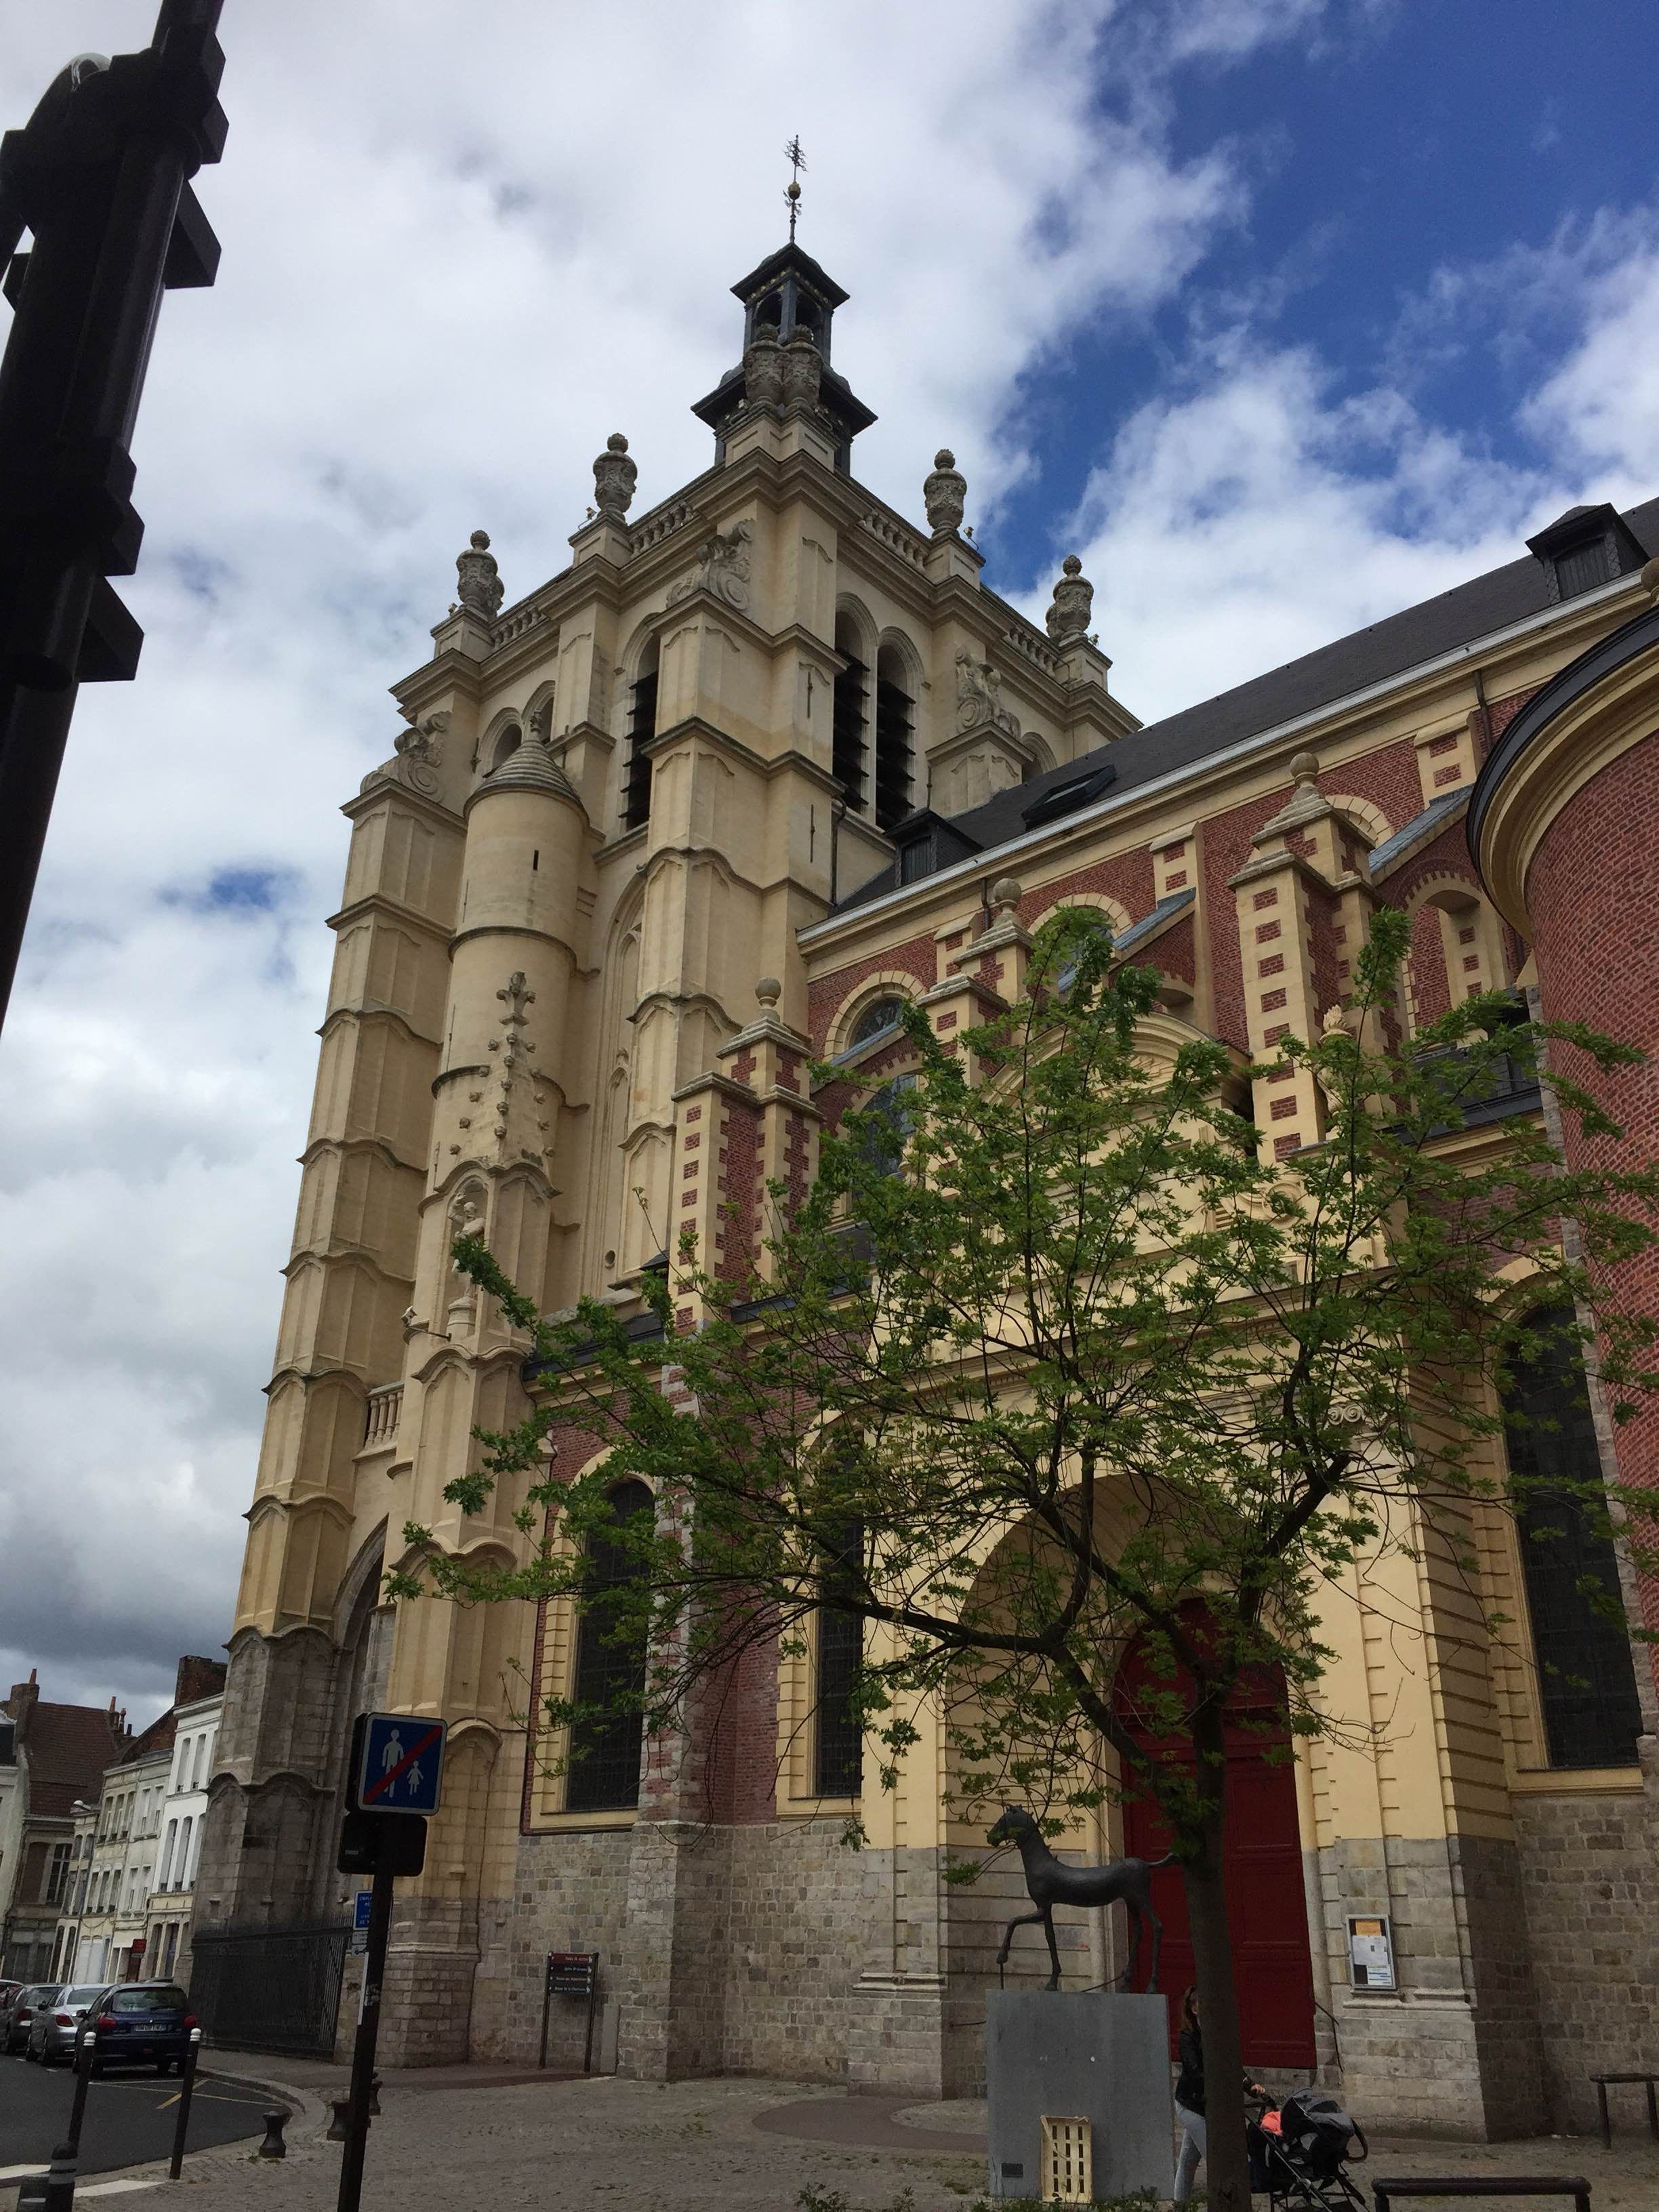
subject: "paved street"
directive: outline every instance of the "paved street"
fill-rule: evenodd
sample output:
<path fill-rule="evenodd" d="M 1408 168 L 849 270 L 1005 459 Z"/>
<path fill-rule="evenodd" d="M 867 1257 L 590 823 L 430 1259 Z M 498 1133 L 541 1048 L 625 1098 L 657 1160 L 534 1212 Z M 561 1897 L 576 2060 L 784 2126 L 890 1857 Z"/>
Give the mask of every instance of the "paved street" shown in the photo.
<path fill-rule="evenodd" d="M 364 2212 L 586 2212 L 611 2198 L 625 2212 L 796 2212 L 804 2191 L 815 2193 L 821 2211 L 963 2212 L 983 2194 L 982 2107 L 963 2104 L 927 2108 L 896 2100 L 836 2098 L 815 2087 L 749 2080 L 687 2082 L 663 2087 L 608 2079 L 465 2085 L 449 2070 L 443 2086 L 422 2086 L 419 2075 L 388 2075 L 369 2143 Z M 1607 2155 L 1595 2139 L 1571 2138 L 1495 2146 L 1378 2143 L 1370 2172 L 1586 2172 L 1593 2181 L 1595 2212 L 1651 2212 L 1659 2200 L 1659 2147 L 1632 2132 Z M 242 2146 L 207 2153 L 186 2167 L 192 2212 L 331 2212 L 338 2178 L 338 2147 L 322 2139 L 331 2069 L 318 2067 L 301 2087 L 303 2107 L 289 2127 L 290 2155 L 280 2165 L 252 2160 Z M 1498 2212 L 1504 2199 L 1464 2200 L 1481 2212 Z"/>
<path fill-rule="evenodd" d="M 179 2081 L 147 2074 L 112 2075 L 90 2084 L 81 2144 L 81 2172 L 106 2172 L 170 2155 Z M 21 2056 L 0 2060 L 0 2176 L 17 2166 L 46 2162 L 65 2131 L 73 2095 L 74 2082 L 69 2069 L 28 2063 Z M 271 2100 L 258 2090 L 218 2082 L 199 2074 L 191 2112 L 188 2149 L 222 2144 L 262 2130 L 261 2114 Z"/>

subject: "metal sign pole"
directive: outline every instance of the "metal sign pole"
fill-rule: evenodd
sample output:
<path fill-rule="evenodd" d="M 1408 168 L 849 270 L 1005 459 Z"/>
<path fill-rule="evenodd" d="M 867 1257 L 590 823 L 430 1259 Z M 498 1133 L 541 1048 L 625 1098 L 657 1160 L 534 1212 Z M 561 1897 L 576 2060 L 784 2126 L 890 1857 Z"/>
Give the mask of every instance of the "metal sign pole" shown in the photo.
<path fill-rule="evenodd" d="M 169 2179 L 175 2181 L 180 2179 L 202 2031 L 198 2028 L 191 2029 L 186 2054 L 182 2064 L 178 2111 L 169 2169 Z"/>
<path fill-rule="evenodd" d="M 384 1976 L 393 1894 L 393 1875 L 381 1863 L 374 1874 L 362 2009 L 356 2032 L 337 2212 L 358 2212 L 362 2190 Z"/>
<path fill-rule="evenodd" d="M 95 2028 L 88 2022 L 82 2031 L 77 2030 L 75 2072 L 76 2081 L 67 2142 L 71 2156 L 77 2156 L 93 2059 L 95 2052 Z"/>

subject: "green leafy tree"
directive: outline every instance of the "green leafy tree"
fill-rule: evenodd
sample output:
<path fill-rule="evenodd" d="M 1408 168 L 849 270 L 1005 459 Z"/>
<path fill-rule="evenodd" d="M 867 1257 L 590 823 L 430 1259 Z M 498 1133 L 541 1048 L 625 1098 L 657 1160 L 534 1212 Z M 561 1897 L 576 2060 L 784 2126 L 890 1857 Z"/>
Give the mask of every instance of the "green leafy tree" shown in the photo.
<path fill-rule="evenodd" d="M 1115 962 L 1109 942 L 1063 921 L 1037 941 L 1028 995 L 951 1047 L 909 1016 L 910 1079 L 841 1117 L 805 1200 L 787 1218 L 780 1190 L 763 1269 L 744 1281 L 710 1270 L 688 1240 L 643 1293 L 662 1323 L 653 1340 L 594 1302 L 548 1326 L 475 1240 L 457 1243 L 456 1261 L 527 1335 L 546 1387 L 520 1429 L 483 1437 L 483 1466 L 447 1492 L 469 1512 L 510 1482 L 528 1557 L 516 1571 L 462 1563 L 415 1526 L 394 1590 L 480 1601 L 581 1594 L 587 1540 L 618 1541 L 608 1497 L 620 1474 L 644 1477 L 658 1502 L 624 1531 L 634 1572 L 605 1592 L 607 1634 L 644 1656 L 645 1726 L 678 1723 L 703 1687 L 757 1642 L 790 1648 L 819 1606 L 857 1613 L 866 1627 L 855 1693 L 870 1764 L 893 1784 L 926 1696 L 947 1711 L 960 1802 L 1024 1795 L 1049 1823 L 1111 1795 L 1150 1796 L 1171 1831 L 1185 1886 L 1206 2042 L 1211 2203 L 1247 2208 L 1241 2047 L 1223 1876 L 1227 1731 L 1253 1682 L 1285 1684 L 1267 1757 L 1336 1724 L 1317 1698 L 1328 1614 L 1354 1562 L 1428 1550 L 1473 1577 L 1472 1518 L 1487 1497 L 1517 1501 L 1493 1480 L 1494 1382 L 1504 1363 L 1538 1352 L 1537 1308 L 1572 1310 L 1620 1416 L 1649 1385 L 1647 1330 L 1608 1304 L 1607 1274 L 1646 1244 L 1659 1175 L 1570 1173 L 1531 1115 L 1466 1135 L 1465 1109 L 1536 1068 L 1568 1116 L 1609 1128 L 1589 1092 L 1543 1064 L 1547 1042 L 1592 1075 L 1636 1055 L 1579 1029 L 1517 1022 L 1512 1000 L 1477 997 L 1401 1044 L 1395 1017 L 1406 937 L 1401 916 L 1379 912 L 1342 1027 L 1276 1047 L 1286 1071 L 1312 1071 L 1328 1104 L 1321 1142 L 1265 1163 L 1238 1054 L 1159 1015 L 1155 973 Z M 1586 1468 L 1576 1503 L 1651 1563 L 1644 1498 L 1613 1494 Z M 606 1464 L 574 1482 L 548 1480 L 544 1439 L 566 1424 L 610 1446 Z M 1121 1661 L 1137 1650 L 1133 1712 L 1120 1689 Z M 547 1722 L 593 1718 L 553 1698 Z"/>

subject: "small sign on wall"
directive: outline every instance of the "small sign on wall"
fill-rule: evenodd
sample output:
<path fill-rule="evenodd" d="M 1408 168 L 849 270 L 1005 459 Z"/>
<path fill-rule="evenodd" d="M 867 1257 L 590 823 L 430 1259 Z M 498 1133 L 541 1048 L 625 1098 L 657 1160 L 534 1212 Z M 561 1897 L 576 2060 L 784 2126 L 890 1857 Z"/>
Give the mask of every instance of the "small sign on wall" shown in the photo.
<path fill-rule="evenodd" d="M 1357 1989 L 1393 1990 L 1397 1987 L 1389 1918 L 1386 1916 L 1349 1916 L 1347 1923 L 1351 1985 Z"/>

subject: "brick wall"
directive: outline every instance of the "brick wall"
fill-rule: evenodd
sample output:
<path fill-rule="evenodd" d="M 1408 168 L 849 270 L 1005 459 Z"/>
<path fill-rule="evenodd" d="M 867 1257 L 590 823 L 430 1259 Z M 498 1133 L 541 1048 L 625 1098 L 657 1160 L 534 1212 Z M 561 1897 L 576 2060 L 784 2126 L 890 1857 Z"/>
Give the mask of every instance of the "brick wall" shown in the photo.
<path fill-rule="evenodd" d="M 1659 934 L 1645 921 L 1651 910 L 1653 855 L 1659 848 L 1659 733 L 1626 751 L 1571 800 L 1546 834 L 1530 867 L 1527 887 L 1544 1017 L 1577 1020 L 1651 1053 L 1659 1033 Z M 1595 1074 L 1581 1055 L 1559 1047 L 1565 1070 L 1585 1079 L 1626 1133 L 1622 1139 L 1580 1136 L 1573 1116 L 1567 1116 L 1566 1149 L 1574 1165 L 1650 1164 L 1659 1153 L 1659 1059 L 1605 1077 Z M 1659 1487 L 1659 1406 L 1650 1401 L 1617 1431 L 1616 1454 L 1624 1480 Z M 1615 1293 L 1630 1310 L 1659 1317 L 1659 1247 L 1621 1267 L 1614 1280 Z M 1647 1577 L 1641 1593 L 1646 1626 L 1659 1629 L 1659 1583 Z"/>

